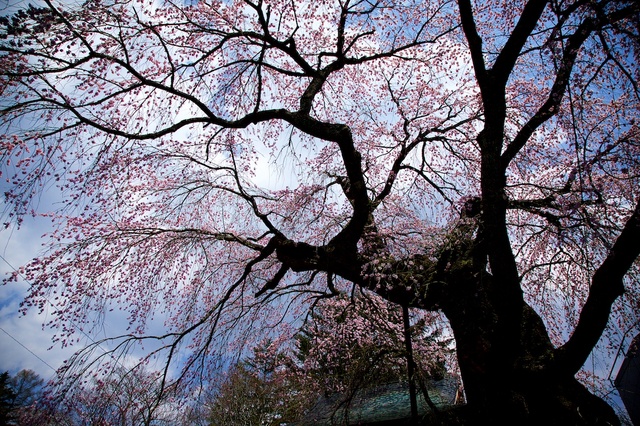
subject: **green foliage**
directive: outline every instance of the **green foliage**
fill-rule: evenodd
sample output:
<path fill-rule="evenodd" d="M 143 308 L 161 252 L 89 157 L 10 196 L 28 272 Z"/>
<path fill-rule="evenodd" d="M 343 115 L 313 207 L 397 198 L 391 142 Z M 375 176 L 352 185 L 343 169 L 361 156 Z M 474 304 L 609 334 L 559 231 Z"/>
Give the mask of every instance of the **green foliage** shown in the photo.
<path fill-rule="evenodd" d="M 300 332 L 296 335 L 294 348 L 284 349 L 269 339 L 258 345 L 251 356 L 233 366 L 210 399 L 207 416 L 210 426 L 260 425 L 274 426 L 299 420 L 322 396 L 339 395 L 347 401 L 359 390 L 379 385 L 407 380 L 407 357 L 401 313 L 397 308 L 389 306 L 380 299 L 358 293 L 352 298 L 345 296 L 337 297 L 318 305 Z M 451 354 L 449 347 L 450 339 L 443 338 L 432 317 L 422 315 L 413 317 L 411 331 L 414 341 L 414 357 L 420 382 L 430 378 L 441 378 L 446 372 L 445 358 Z"/>
<path fill-rule="evenodd" d="M 39 377 L 36 373 L 30 370 L 21 370 L 15 376 L 11 377 L 7 371 L 0 375 L 0 425 L 15 425 L 19 423 L 19 419 L 21 412 L 36 402 L 42 392 L 43 384 L 43 379 Z"/>
<path fill-rule="evenodd" d="M 274 345 L 268 341 L 255 348 L 253 356 L 237 364 L 230 369 L 212 400 L 208 412 L 209 426 L 276 426 L 297 420 L 312 401 L 302 375 L 295 374 L 295 368 L 291 358 L 276 350 Z"/>
<path fill-rule="evenodd" d="M 13 402 L 16 396 L 12 389 L 10 385 L 10 377 L 8 372 L 3 372 L 0 376 L 0 424 L 3 425 L 9 424 L 10 414 L 13 407 Z"/>

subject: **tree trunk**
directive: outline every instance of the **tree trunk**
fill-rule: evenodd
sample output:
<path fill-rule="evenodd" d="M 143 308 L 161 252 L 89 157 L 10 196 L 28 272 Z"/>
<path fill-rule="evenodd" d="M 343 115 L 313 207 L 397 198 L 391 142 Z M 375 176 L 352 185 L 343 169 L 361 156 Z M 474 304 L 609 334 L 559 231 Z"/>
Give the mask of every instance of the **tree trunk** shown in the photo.
<path fill-rule="evenodd" d="M 468 274 L 457 274 L 442 308 L 450 321 L 456 339 L 458 360 L 469 408 L 461 424 L 571 425 L 615 425 L 620 423 L 612 408 L 600 398 L 592 394 L 569 373 L 560 371 L 553 362 L 553 348 L 541 318 L 530 306 L 525 305 L 519 330 L 519 336 L 513 336 L 514 341 L 499 341 L 505 337 L 500 329 L 499 318 L 491 292 L 493 278 L 488 274 Z M 519 352 L 514 360 L 510 354 L 504 354 L 504 347 L 518 347 Z"/>

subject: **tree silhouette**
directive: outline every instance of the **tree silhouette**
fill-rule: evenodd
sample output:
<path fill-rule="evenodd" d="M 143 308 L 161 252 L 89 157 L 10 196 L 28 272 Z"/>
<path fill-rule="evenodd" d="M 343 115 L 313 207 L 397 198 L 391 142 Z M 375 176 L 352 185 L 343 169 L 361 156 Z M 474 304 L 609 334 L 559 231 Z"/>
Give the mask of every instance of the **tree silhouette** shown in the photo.
<path fill-rule="evenodd" d="M 615 342 L 617 329 L 631 326 L 639 309 L 637 260 L 640 250 L 638 87 L 639 6 L 634 0 L 437 1 L 199 1 L 192 4 L 130 0 L 91 0 L 78 7 L 47 0 L 2 20 L 0 57 L 2 104 L 0 149 L 6 180 L 7 222 L 30 213 L 44 187 L 57 184 L 66 196 L 63 208 L 51 214 L 60 226 L 50 238 L 50 252 L 22 270 L 33 285 L 25 307 L 57 303 L 51 325 L 59 328 L 63 345 L 74 335 L 72 324 L 99 321 L 110 308 L 120 307 L 130 315 L 131 333 L 111 340 L 113 351 L 129 350 L 135 342 L 157 342 L 150 356 L 165 355 L 167 370 L 179 364 L 178 380 L 185 384 L 208 372 L 211 357 L 271 334 L 285 337 L 313 302 L 361 287 L 401 306 L 444 313 L 450 322 L 469 407 L 478 423 L 559 424 L 618 423 L 613 410 L 575 379 L 602 335 Z M 166 319 L 166 334 L 150 335 L 144 330 L 153 316 Z M 92 366 L 89 348 L 74 360 Z"/>
<path fill-rule="evenodd" d="M 14 399 L 16 398 L 16 394 L 12 388 L 10 384 L 10 377 L 8 372 L 4 372 L 0 374 L 0 421 L 2 425 L 8 424 L 11 417 L 11 412 L 15 407 L 13 403 Z"/>
<path fill-rule="evenodd" d="M 44 387 L 44 381 L 41 377 L 31 370 L 22 370 L 10 377 L 7 371 L 0 375 L 0 424 L 5 425 L 14 425 L 23 424 L 23 420 L 28 414 L 32 406 L 34 406 L 42 396 Z"/>

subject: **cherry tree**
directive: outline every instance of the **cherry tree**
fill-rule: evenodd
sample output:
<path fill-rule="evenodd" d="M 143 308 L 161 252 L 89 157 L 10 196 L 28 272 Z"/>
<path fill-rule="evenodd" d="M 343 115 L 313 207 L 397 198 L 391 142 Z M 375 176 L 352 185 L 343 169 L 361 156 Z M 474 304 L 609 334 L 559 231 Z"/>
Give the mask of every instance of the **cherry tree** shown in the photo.
<path fill-rule="evenodd" d="M 122 366 L 116 369 L 104 380 L 96 380 L 91 382 L 79 389 L 74 389 L 74 398 L 66 401 L 66 408 L 76 424 L 137 425 L 165 425 L 177 424 L 181 416 L 179 404 L 172 404 L 176 392 L 161 392 L 160 383 L 160 375 L 155 372 L 145 371 L 139 368 L 128 370 Z"/>
<path fill-rule="evenodd" d="M 184 406 L 180 405 L 175 390 L 162 392 L 159 385 L 161 376 L 158 372 L 146 371 L 140 368 L 128 369 L 120 365 L 111 371 L 109 375 L 98 380 L 90 380 L 74 387 L 71 395 L 62 402 L 56 395 L 48 393 L 41 395 L 20 413 L 17 424 L 38 426 L 51 425 L 171 425 L 182 424 Z"/>
<path fill-rule="evenodd" d="M 450 324 L 469 407 L 476 420 L 563 424 L 617 424 L 613 410 L 576 379 L 599 341 L 613 345 L 639 318 L 638 258 L 640 251 L 638 76 L 640 6 L 632 0 L 322 1 L 206 0 L 183 3 L 147 0 L 88 0 L 84 4 L 48 0 L 0 19 L 1 152 L 8 224 L 36 211 L 39 193 L 56 186 L 66 196 L 62 207 L 48 213 L 59 227 L 47 240 L 49 252 L 20 271 L 33 283 L 24 308 L 55 306 L 50 325 L 58 328 L 61 345 L 75 341 L 78 328 L 91 329 L 113 308 L 128 313 L 130 332 L 95 344 L 107 352 L 84 350 L 72 364 L 88 370 L 97 359 L 123 353 L 140 343 L 166 366 L 162 385 L 195 383 L 208 373 L 214 357 L 268 336 L 292 336 L 309 306 L 357 287 L 408 308 L 443 312 Z M 165 332 L 148 331 L 154 319 L 164 321 Z"/>
<path fill-rule="evenodd" d="M 351 297 L 344 295 L 322 301 L 314 309 L 310 318 L 296 338 L 298 342 L 295 354 L 301 362 L 300 373 L 308 377 L 309 387 L 315 387 L 318 394 L 330 395 L 334 393 L 341 393 L 347 396 L 361 389 L 391 382 L 408 380 L 406 344 L 402 310 L 374 295 L 357 293 Z M 412 344 L 412 357 L 419 373 L 418 380 L 424 383 L 428 378 L 440 379 L 447 370 L 451 370 L 455 362 L 451 359 L 450 338 L 446 337 L 448 331 L 438 315 L 424 311 L 417 311 L 420 317 L 412 318 L 409 331 Z"/>

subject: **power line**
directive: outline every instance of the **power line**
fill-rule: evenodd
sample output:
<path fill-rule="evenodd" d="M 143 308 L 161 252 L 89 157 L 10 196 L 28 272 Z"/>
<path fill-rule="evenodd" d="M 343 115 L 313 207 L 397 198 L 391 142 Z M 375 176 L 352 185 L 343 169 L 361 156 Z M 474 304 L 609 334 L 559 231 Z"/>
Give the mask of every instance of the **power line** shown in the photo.
<path fill-rule="evenodd" d="M 100 343 L 95 341 L 92 336 L 91 336 L 86 332 L 72 320 L 69 320 L 70 324 L 77 330 L 81 333 L 94 345 L 102 350 L 105 354 L 109 354 L 109 357 L 114 360 L 117 364 L 122 365 L 118 359 L 114 357 L 111 351 L 104 349 Z M 32 285 L 24 275 L 16 268 L 0 253 L 0 258 L 30 286 Z M 52 367 L 44 361 L 38 356 L 30 350 L 24 345 L 2 328 L 2 330 L 21 346 L 31 353 L 37 358 L 55 371 L 57 370 Z M 50 299 L 45 296 L 43 296 L 50 306 L 55 308 L 56 306 Z"/>
<path fill-rule="evenodd" d="M 3 328 L 1 326 L 0 329 L 1 330 L 17 343 L 26 350 L 43 363 L 55 372 L 57 370 L 49 364 L 40 357 L 26 346 L 18 340 L 12 335 Z"/>

